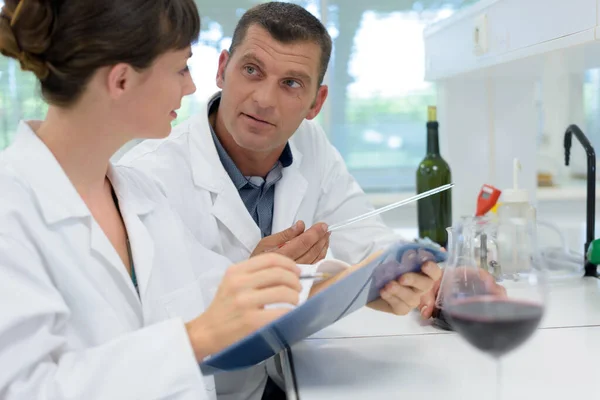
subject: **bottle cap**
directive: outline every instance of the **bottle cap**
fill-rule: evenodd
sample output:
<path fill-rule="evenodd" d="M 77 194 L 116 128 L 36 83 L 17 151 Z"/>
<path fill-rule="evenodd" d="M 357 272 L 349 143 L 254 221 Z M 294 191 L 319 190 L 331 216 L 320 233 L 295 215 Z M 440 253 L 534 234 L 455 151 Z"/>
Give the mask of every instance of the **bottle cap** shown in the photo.
<path fill-rule="evenodd" d="M 436 122 L 437 118 L 437 107 L 435 106 L 428 106 L 428 122 Z"/>

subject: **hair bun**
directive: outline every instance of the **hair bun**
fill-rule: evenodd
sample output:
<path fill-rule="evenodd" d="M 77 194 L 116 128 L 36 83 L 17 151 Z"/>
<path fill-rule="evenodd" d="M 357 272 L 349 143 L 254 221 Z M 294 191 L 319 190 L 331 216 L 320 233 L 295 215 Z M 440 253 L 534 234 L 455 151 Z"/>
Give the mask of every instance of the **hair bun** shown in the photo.
<path fill-rule="evenodd" d="M 50 72 L 50 67 L 46 60 L 45 53 L 50 46 L 55 17 L 51 1 L 41 0 L 6 0 L 0 15 L 0 53 L 18 60 L 23 70 L 31 71 L 41 80 L 46 79 Z"/>

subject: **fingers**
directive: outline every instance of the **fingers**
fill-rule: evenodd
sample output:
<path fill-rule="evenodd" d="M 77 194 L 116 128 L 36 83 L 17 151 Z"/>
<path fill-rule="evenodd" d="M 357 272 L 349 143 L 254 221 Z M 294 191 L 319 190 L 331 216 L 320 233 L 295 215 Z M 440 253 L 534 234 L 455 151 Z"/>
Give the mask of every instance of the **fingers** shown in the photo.
<path fill-rule="evenodd" d="M 297 221 L 294 225 L 287 229 L 283 231 L 273 234 L 262 239 L 258 244 L 250 256 L 253 257 L 262 254 L 266 252 L 272 252 L 285 245 L 289 241 L 293 239 L 303 233 L 305 228 L 305 225 L 303 221 Z"/>
<path fill-rule="evenodd" d="M 431 289 L 435 281 L 426 275 L 418 273 L 407 273 L 399 278 L 398 283 L 403 286 L 411 287 L 412 288 L 421 295 Z"/>
<path fill-rule="evenodd" d="M 419 308 L 419 311 L 423 319 L 428 319 L 432 317 L 434 310 L 435 312 L 435 307 L 433 306 L 423 306 Z"/>
<path fill-rule="evenodd" d="M 301 291 L 302 287 L 298 275 L 286 269 L 278 267 L 271 268 L 258 271 L 249 275 L 247 282 L 249 288 L 261 289 L 278 286 L 284 286 L 297 291 Z"/>
<path fill-rule="evenodd" d="M 435 281 L 441 279 L 442 275 L 442 271 L 440 267 L 434 262 L 427 262 L 422 266 L 421 271 Z"/>
<path fill-rule="evenodd" d="M 261 307 L 265 304 L 282 302 L 296 305 L 299 292 L 303 289 L 299 280 L 300 270 L 294 261 L 280 255 L 271 253 L 256 257 L 230 267 L 225 278 L 227 290 L 230 296 L 234 296 L 240 307 Z"/>
<path fill-rule="evenodd" d="M 502 297 L 506 297 L 507 295 L 507 291 L 505 287 L 501 285 L 497 284 L 494 284 L 493 288 L 491 290 L 492 293 L 498 295 Z"/>
<path fill-rule="evenodd" d="M 398 298 L 386 292 L 381 292 L 381 297 L 388 305 L 390 309 L 385 311 L 387 311 L 397 315 L 405 315 L 410 312 L 410 308 L 403 302 Z"/>
<path fill-rule="evenodd" d="M 303 255 L 297 259 L 297 263 L 304 264 L 313 264 L 321 259 L 325 257 L 329 246 L 329 240 L 330 234 L 328 233 L 323 237 L 315 244 Z M 323 255 L 321 258 L 321 253 Z"/>
<path fill-rule="evenodd" d="M 324 259 L 326 257 L 329 247 L 329 234 L 327 240 L 327 241 L 321 252 L 318 256 L 313 262 L 313 264 Z"/>
<path fill-rule="evenodd" d="M 397 282 L 390 282 L 381 292 L 380 294 L 383 300 L 387 302 L 391 308 L 393 313 L 397 315 L 404 315 L 417 306 L 419 301 L 419 295 L 414 292 L 411 288 L 399 285 Z"/>
<path fill-rule="evenodd" d="M 327 232 L 328 226 L 322 222 L 313 226 L 300 235 L 291 240 L 282 247 L 277 252 L 301 263 L 309 263 L 305 261 L 308 259 L 315 260 L 322 249 L 324 242 L 321 240 L 327 240 Z M 313 253 L 307 255 L 316 244 L 317 248 Z"/>
<path fill-rule="evenodd" d="M 261 270 L 276 267 L 283 268 L 292 272 L 297 275 L 300 275 L 300 270 L 294 261 L 282 255 L 274 253 L 266 253 L 249 259 L 229 267 L 228 272 L 236 273 L 239 271 L 248 273 L 252 273 Z"/>
<path fill-rule="evenodd" d="M 441 270 L 434 262 L 427 262 L 422 268 L 423 273 L 406 273 L 397 281 L 400 285 L 412 288 L 417 294 L 422 295 L 431 290 L 435 283 L 441 279 Z M 431 297 L 435 300 L 435 296 L 431 293 Z"/>
<path fill-rule="evenodd" d="M 439 290 L 441 282 L 441 279 L 436 281 L 431 289 L 421 296 L 420 302 L 418 308 L 423 318 L 427 319 L 431 317 L 435 309 L 435 303 Z"/>
<path fill-rule="evenodd" d="M 248 291 L 238 297 L 239 306 L 242 307 L 261 308 L 269 304 L 282 303 L 297 305 L 299 300 L 300 291 L 283 286 L 279 286 L 275 287 L 271 287 L 259 290 Z"/>
<path fill-rule="evenodd" d="M 505 287 L 497 283 L 493 275 L 488 272 L 484 271 L 483 279 L 484 283 L 487 293 L 494 295 L 497 295 L 501 297 L 506 297 L 507 292 Z"/>
<path fill-rule="evenodd" d="M 394 295 L 394 297 L 398 298 L 403 302 L 411 309 L 413 309 L 417 307 L 419 303 L 421 294 L 417 292 L 413 289 L 409 287 L 401 285 L 396 282 L 390 282 L 385 288 L 388 292 L 390 294 Z"/>
<path fill-rule="evenodd" d="M 278 245 L 289 241 L 296 237 L 304 232 L 305 226 L 304 222 L 301 220 L 296 222 L 293 226 L 285 230 L 270 236 L 271 237 L 278 238 L 277 243 L 273 245 Z"/>

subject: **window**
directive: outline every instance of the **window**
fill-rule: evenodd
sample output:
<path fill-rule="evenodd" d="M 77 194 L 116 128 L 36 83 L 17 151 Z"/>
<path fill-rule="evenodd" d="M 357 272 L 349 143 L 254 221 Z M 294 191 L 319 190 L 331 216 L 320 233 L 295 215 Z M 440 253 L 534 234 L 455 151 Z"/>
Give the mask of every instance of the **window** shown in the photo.
<path fill-rule="evenodd" d="M 425 154 L 427 105 L 435 105 L 435 89 L 433 85 L 424 81 L 424 53 L 423 30 L 428 23 L 451 15 L 458 2 L 440 1 L 435 2 L 419 1 L 399 3 L 395 0 L 368 2 L 347 2 L 339 0 L 329 0 L 327 22 L 334 40 L 334 52 L 328 78 L 330 89 L 324 126 L 334 144 L 343 156 L 351 172 L 366 191 L 386 192 L 414 190 L 416 167 Z"/>
<path fill-rule="evenodd" d="M 551 186 L 567 188 L 585 187 L 585 182 L 587 178 L 587 154 L 577 139 L 573 137 L 569 167 L 565 166 L 564 149 L 564 137 L 566 129 L 570 124 L 576 124 L 583 132 L 595 149 L 600 148 L 600 118 L 598 117 L 600 109 L 600 69 L 588 69 L 580 71 L 559 70 L 552 74 L 542 76 L 537 82 L 536 99 L 538 115 L 538 152 L 537 156 L 538 186 Z"/>
<path fill-rule="evenodd" d="M 424 51 L 422 32 L 426 24 L 450 15 L 457 9 L 477 0 L 428 0 L 401 2 L 394 0 L 376 0 L 368 2 L 333 0 L 295 0 L 325 22 L 334 40 L 334 51 L 325 82 L 330 86 L 330 94 L 325 106 L 318 118 L 334 145 L 339 149 L 350 170 L 367 191 L 389 191 L 412 190 L 414 186 L 414 172 L 425 151 L 425 127 L 427 106 L 435 103 L 435 86 L 424 81 Z M 200 40 L 193 50 L 194 55 L 190 63 L 191 72 L 198 88 L 196 93 L 183 101 L 177 123 L 199 111 L 201 105 L 210 95 L 218 90 L 215 83 L 218 56 L 221 50 L 228 49 L 236 22 L 248 6 L 259 1 L 234 0 L 223 3 L 206 0 L 196 0 L 202 16 L 202 31 Z M 47 108 L 40 98 L 39 91 L 33 74 L 21 72 L 17 61 L 0 56 L 0 150 L 10 144 L 19 120 L 43 118 Z"/>

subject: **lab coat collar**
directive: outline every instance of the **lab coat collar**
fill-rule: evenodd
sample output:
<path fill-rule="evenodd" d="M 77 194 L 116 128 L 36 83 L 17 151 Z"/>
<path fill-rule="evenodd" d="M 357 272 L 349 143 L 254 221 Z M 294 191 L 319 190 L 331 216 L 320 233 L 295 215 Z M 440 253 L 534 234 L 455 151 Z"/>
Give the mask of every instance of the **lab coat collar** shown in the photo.
<path fill-rule="evenodd" d="M 60 165 L 52 153 L 26 122 L 21 121 L 17 130 L 17 135 L 11 147 L 15 150 L 12 154 L 17 156 L 13 159 L 15 167 L 31 186 L 33 195 L 39 205 L 46 223 L 50 225 L 71 218 L 91 217 L 91 213 Z M 155 205 L 152 201 L 141 196 L 132 196 L 125 179 L 110 163 L 107 176 L 112 184 L 119 199 L 126 203 L 130 211 L 140 215 L 150 212 Z"/>
<path fill-rule="evenodd" d="M 190 159 L 194 184 L 199 187 L 214 193 L 218 193 L 222 192 L 225 178 L 230 179 L 222 165 L 212 138 L 207 113 L 202 113 L 191 120 L 189 126 Z"/>
<path fill-rule="evenodd" d="M 17 130 L 17 135 L 11 147 L 13 157 L 13 164 L 18 173 L 28 182 L 47 224 L 53 224 L 69 218 L 85 217 L 91 215 L 89 210 L 64 172 L 62 168 L 52 153 L 26 122 L 21 121 Z"/>
<path fill-rule="evenodd" d="M 206 189 L 214 193 L 219 193 L 223 191 L 225 179 L 230 179 L 220 160 L 212 135 L 212 131 L 208 117 L 210 105 L 219 97 L 221 93 L 217 91 L 208 101 L 202 112 L 190 120 L 188 127 L 190 138 L 190 153 L 192 168 L 193 179 L 196 186 Z M 291 159 L 291 164 L 285 165 L 284 171 L 291 169 L 299 170 L 302 162 L 302 154 L 294 144 L 291 139 L 286 147 L 285 151 L 290 153 L 285 155 L 286 159 Z"/>

